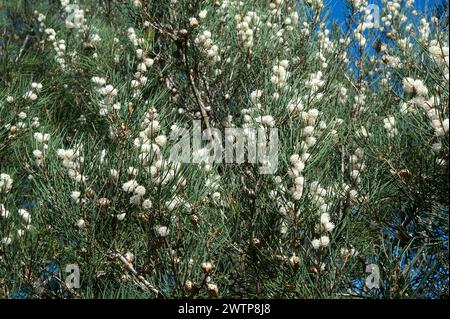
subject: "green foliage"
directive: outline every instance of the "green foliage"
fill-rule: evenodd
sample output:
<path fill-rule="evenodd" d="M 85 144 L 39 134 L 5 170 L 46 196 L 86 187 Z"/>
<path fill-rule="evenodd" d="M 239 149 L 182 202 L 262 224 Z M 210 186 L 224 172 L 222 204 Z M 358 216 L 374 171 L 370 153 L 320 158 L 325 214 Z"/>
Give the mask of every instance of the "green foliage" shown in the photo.
<path fill-rule="evenodd" d="M 427 28 L 406 4 L 393 12 L 383 7 L 382 16 L 394 15 L 391 25 L 382 20 L 383 29 L 370 28 L 357 32 L 366 20 L 362 9 L 349 2 L 350 13 L 342 30 L 327 24 L 327 8 L 319 5 L 323 1 L 206 1 L 112 0 L 78 1 L 76 9 L 67 1 L 22 1 L 1 1 L 0 7 L 0 64 L 0 174 L 0 203 L 0 298 L 13 298 L 25 290 L 28 298 L 223 298 L 448 298 L 448 73 L 448 28 L 426 16 Z M 167 159 L 176 141 L 169 137 L 174 128 L 191 127 L 193 120 L 201 120 L 202 128 L 247 128 L 273 125 L 279 131 L 278 168 L 274 175 L 260 174 L 258 165 L 249 163 L 177 164 Z M 66 288 L 64 266 L 74 264 L 80 266 L 80 288 Z M 368 263 L 380 267 L 380 288 L 369 290 L 364 283 Z M 56 262 L 59 269 L 49 277 L 48 266 Z M 137 184 L 145 188 L 145 194 L 137 196 Z M 419 81 L 408 91 L 408 78 Z M 12 189 L 6 189 L 8 178 L 12 179 Z"/>

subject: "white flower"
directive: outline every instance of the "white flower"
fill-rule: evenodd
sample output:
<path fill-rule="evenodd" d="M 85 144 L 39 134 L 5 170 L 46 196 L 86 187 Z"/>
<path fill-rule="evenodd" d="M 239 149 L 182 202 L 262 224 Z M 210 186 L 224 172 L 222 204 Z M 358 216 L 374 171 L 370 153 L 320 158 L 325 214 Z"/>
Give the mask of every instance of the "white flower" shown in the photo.
<path fill-rule="evenodd" d="M 129 181 L 128 181 L 122 185 L 122 189 L 126 192 L 130 193 L 134 191 L 136 187 L 140 186 L 139 185 L 136 180 L 131 180 Z"/>
<path fill-rule="evenodd" d="M 412 94 L 414 89 L 413 82 L 414 84 L 414 79 L 408 77 L 403 79 L 403 88 L 404 92 L 410 94 L 411 92 Z"/>
<path fill-rule="evenodd" d="M 298 161 L 299 163 L 300 157 L 298 154 L 293 154 L 294 155 L 291 155 L 290 159 L 290 163 L 293 165 L 295 165 Z"/>
<path fill-rule="evenodd" d="M 428 95 L 428 90 L 421 80 L 415 80 L 414 83 L 414 87 L 416 94 L 420 96 L 424 96 Z"/>
<path fill-rule="evenodd" d="M 96 76 L 91 79 L 92 82 L 99 86 L 102 86 L 106 84 L 106 79 L 100 77 L 96 77 Z"/>
<path fill-rule="evenodd" d="M 0 193 L 7 193 L 11 190 L 13 181 L 10 176 L 10 175 L 3 173 L 1 173 L 0 176 Z"/>
<path fill-rule="evenodd" d="M 19 214 L 27 224 L 31 223 L 31 217 L 29 212 L 25 209 L 19 209 L 18 212 Z"/>
<path fill-rule="evenodd" d="M 149 68 L 150 67 L 154 64 L 154 60 L 150 58 L 147 58 L 144 60 L 145 66 Z"/>
<path fill-rule="evenodd" d="M 298 176 L 300 177 L 296 177 L 294 180 L 294 184 L 300 187 L 302 187 L 304 184 L 304 177 L 302 176 Z"/>
<path fill-rule="evenodd" d="M 33 156 L 37 159 L 42 159 L 43 155 L 42 151 L 41 151 L 37 149 L 33 151 Z"/>
<path fill-rule="evenodd" d="M 167 142 L 167 137 L 164 135 L 160 135 L 155 138 L 155 142 L 160 146 L 163 147 Z"/>
<path fill-rule="evenodd" d="M 7 210 L 3 204 L 0 204 L 0 217 L 4 218 L 8 218 L 10 215 L 9 211 Z"/>
<path fill-rule="evenodd" d="M 321 219 L 321 224 L 325 225 L 325 224 L 329 223 L 330 219 L 330 217 L 328 213 L 323 213 L 321 216 L 320 221 Z"/>
<path fill-rule="evenodd" d="M 152 208 L 152 203 L 150 199 L 145 199 L 142 204 L 142 206 L 144 209 L 148 209 Z"/>
<path fill-rule="evenodd" d="M 126 260 L 130 263 L 132 263 L 134 260 L 134 254 L 128 251 L 125 255 L 126 256 L 124 256 Z"/>
<path fill-rule="evenodd" d="M 422 80 L 418 79 L 414 79 L 409 77 L 403 79 L 403 88 L 405 93 L 410 94 L 415 93 L 416 95 L 424 97 L 428 95 L 428 90 L 422 81 Z"/>
<path fill-rule="evenodd" d="M 122 213 L 117 215 L 116 216 L 117 220 L 121 221 L 125 218 L 126 214 L 127 213 Z"/>
<path fill-rule="evenodd" d="M 140 63 L 137 67 L 138 72 L 140 72 L 145 73 L 147 70 L 146 64 L 144 63 Z"/>
<path fill-rule="evenodd" d="M 138 186 L 134 189 L 134 194 L 135 194 L 141 197 L 145 195 L 146 191 L 145 187 L 140 185 Z"/>
<path fill-rule="evenodd" d="M 306 126 L 303 130 L 303 136 L 306 137 L 310 136 L 314 133 L 314 129 L 316 129 L 312 126 Z"/>
<path fill-rule="evenodd" d="M 316 248 L 316 250 L 320 248 L 321 244 L 321 241 L 318 239 L 313 239 L 311 242 L 312 245 L 315 250 Z"/>
<path fill-rule="evenodd" d="M 156 232 L 159 237 L 167 237 L 169 233 L 168 227 L 166 226 L 156 226 L 155 229 Z"/>
<path fill-rule="evenodd" d="M 129 166 L 127 170 L 128 174 L 136 176 L 138 174 L 138 170 L 134 167 Z"/>
<path fill-rule="evenodd" d="M 321 236 L 320 239 L 320 245 L 323 247 L 325 247 L 329 245 L 330 241 L 329 237 L 327 236 Z"/>
<path fill-rule="evenodd" d="M 273 127 L 275 123 L 273 117 L 270 115 L 266 115 L 261 117 L 261 122 L 264 126 L 269 127 Z"/>
<path fill-rule="evenodd" d="M 134 194 L 136 195 L 131 196 L 130 199 L 130 204 L 135 205 L 140 205 L 141 203 L 142 197 L 138 195 Z"/>
<path fill-rule="evenodd" d="M 207 16 L 207 12 L 208 14 L 207 10 L 202 10 L 199 14 L 199 18 L 201 19 L 205 19 Z"/>
<path fill-rule="evenodd" d="M 191 28 L 196 28 L 199 24 L 198 20 L 194 17 L 191 17 L 189 20 L 189 21 Z"/>
<path fill-rule="evenodd" d="M 252 102 L 252 103 L 256 105 L 257 104 L 260 97 L 262 96 L 263 92 L 262 90 L 256 90 L 252 92 L 251 91 L 250 98 Z"/>
<path fill-rule="evenodd" d="M 330 222 L 329 222 L 325 224 L 324 223 L 324 227 L 327 232 L 331 232 L 335 227 L 334 223 Z"/>
<path fill-rule="evenodd" d="M 320 113 L 318 109 L 312 108 L 314 109 L 310 109 L 308 112 L 308 115 L 314 119 L 317 119 L 319 115 L 319 113 Z"/>
<path fill-rule="evenodd" d="M 291 113 L 295 111 L 302 111 L 304 107 L 302 100 L 299 98 L 297 99 L 292 100 L 288 103 L 287 110 Z"/>
<path fill-rule="evenodd" d="M 446 134 L 449 132 L 449 120 L 448 118 L 444 120 L 442 124 L 443 129 Z"/>
<path fill-rule="evenodd" d="M 9 237 L 4 237 L 2 240 L 2 244 L 6 246 L 10 245 L 12 241 L 13 240 Z"/>
<path fill-rule="evenodd" d="M 45 134 L 37 132 L 35 134 L 34 132 L 34 136 L 33 134 L 35 140 L 40 143 L 47 142 L 49 140 L 50 136 L 49 134 Z"/>
<path fill-rule="evenodd" d="M 76 202 L 78 203 L 79 202 L 79 198 L 81 194 L 79 191 L 73 191 L 71 194 L 71 198 Z"/>
<path fill-rule="evenodd" d="M 76 224 L 76 226 L 80 229 L 84 228 L 86 224 L 84 220 L 85 219 L 79 219 Z"/>

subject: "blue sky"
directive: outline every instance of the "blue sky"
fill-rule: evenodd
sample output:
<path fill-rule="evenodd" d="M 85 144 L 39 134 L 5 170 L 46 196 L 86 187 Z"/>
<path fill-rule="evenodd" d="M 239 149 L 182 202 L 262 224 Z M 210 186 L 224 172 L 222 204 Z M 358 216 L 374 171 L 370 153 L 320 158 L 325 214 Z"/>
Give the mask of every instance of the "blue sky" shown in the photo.
<path fill-rule="evenodd" d="M 341 20 L 346 9 L 344 4 L 344 0 L 326 0 L 326 3 L 329 3 L 328 8 L 332 9 L 331 10 L 331 19 Z M 442 3 L 442 0 L 415 0 L 414 2 L 416 7 L 418 11 L 423 12 L 426 14 L 437 4 Z M 368 3 L 371 4 L 379 4 L 382 2 L 379 0 L 369 0 Z"/>

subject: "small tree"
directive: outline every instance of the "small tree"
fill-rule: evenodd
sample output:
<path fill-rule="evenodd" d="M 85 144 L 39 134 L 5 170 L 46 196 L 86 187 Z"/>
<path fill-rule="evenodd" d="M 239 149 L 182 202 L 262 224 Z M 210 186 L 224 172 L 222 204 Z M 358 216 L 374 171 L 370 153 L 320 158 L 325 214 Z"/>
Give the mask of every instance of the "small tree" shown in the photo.
<path fill-rule="evenodd" d="M 206 1 L 109 0 L 65 1 L 10 1 L 1 9 L 0 64 L 0 240 L 0 297 L 116 298 L 178 297 L 323 298 L 437 298 L 448 296 L 448 92 L 449 70 L 448 28 L 438 17 L 421 15 L 413 6 L 413 1 L 387 1 L 382 8 L 364 1 L 346 1 L 346 16 L 332 23 L 328 17 L 329 10 L 322 0 Z M 248 160 L 212 161 L 211 153 L 237 144 L 239 136 L 226 136 L 233 128 L 247 144 L 233 155 Z M 79 285 L 66 285 L 66 265 L 76 265 Z M 176 146 L 188 155 L 182 163 L 171 158 Z M 267 141 L 277 157 L 260 157 L 269 151 Z M 194 127 L 200 123 L 198 145 Z"/>

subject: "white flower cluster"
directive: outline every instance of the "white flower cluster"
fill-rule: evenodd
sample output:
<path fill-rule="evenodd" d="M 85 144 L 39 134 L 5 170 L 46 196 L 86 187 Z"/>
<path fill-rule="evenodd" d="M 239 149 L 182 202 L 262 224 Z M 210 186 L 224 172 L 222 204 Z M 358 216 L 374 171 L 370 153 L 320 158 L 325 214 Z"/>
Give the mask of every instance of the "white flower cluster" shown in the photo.
<path fill-rule="evenodd" d="M 245 48 L 252 48 L 254 41 L 254 32 L 256 32 L 260 23 L 260 19 L 256 13 L 252 11 L 248 11 L 245 16 L 238 14 L 234 17 L 237 23 L 238 36 L 240 40 Z"/>
<path fill-rule="evenodd" d="M 428 89 L 420 79 L 415 79 L 408 77 L 403 79 L 403 88 L 405 93 L 410 94 L 414 94 L 418 96 L 425 97 L 428 95 Z"/>
<path fill-rule="evenodd" d="M 303 194 L 304 184 L 305 179 L 302 174 L 305 168 L 306 162 L 311 154 L 307 153 L 303 153 L 302 156 L 297 154 L 293 154 L 290 158 L 290 162 L 291 166 L 288 172 L 290 177 L 293 179 L 293 186 L 289 190 L 294 200 L 299 201 Z"/>
<path fill-rule="evenodd" d="M 355 187 L 359 184 L 361 183 L 361 173 L 365 168 L 365 164 L 363 160 L 364 154 L 364 153 L 363 149 L 359 148 L 357 148 L 354 153 L 350 156 L 349 163 L 350 161 L 350 175 L 352 180 Z"/>
<path fill-rule="evenodd" d="M 310 79 L 305 82 L 305 87 L 309 89 L 310 89 L 313 94 L 317 92 L 320 88 L 324 86 L 325 82 L 322 78 L 323 75 L 321 71 L 316 72 L 318 73 L 314 73 L 310 74 L 309 78 Z"/>
<path fill-rule="evenodd" d="M 39 32 L 44 32 L 45 28 L 45 22 L 46 16 L 44 14 L 37 12 L 39 11 L 34 11 L 34 14 L 37 18 L 37 20 L 39 24 Z"/>
<path fill-rule="evenodd" d="M 345 104 L 347 102 L 348 98 L 348 89 L 342 86 L 340 89 L 339 94 L 338 100 L 340 104 Z"/>
<path fill-rule="evenodd" d="M 38 97 L 38 95 L 41 91 L 43 87 L 41 83 L 38 83 L 34 82 L 32 83 L 31 84 L 31 90 L 27 91 L 24 95 L 23 98 L 26 99 L 33 101 L 35 101 Z"/>
<path fill-rule="evenodd" d="M 149 198 L 145 199 L 144 198 L 144 197 L 146 193 L 147 192 L 145 187 L 139 184 L 135 179 L 131 179 L 123 184 L 122 186 L 122 190 L 127 193 L 131 193 L 133 194 L 130 198 L 130 204 L 137 205 L 141 205 L 145 209 L 149 209 L 152 207 L 152 203 L 150 199 Z"/>
<path fill-rule="evenodd" d="M 85 21 L 84 14 L 84 10 L 80 9 L 78 5 L 74 4 L 70 4 L 70 0 L 61 0 L 61 4 L 63 8 L 67 15 L 67 17 L 65 20 L 65 24 L 67 28 L 72 29 L 83 29 Z"/>
<path fill-rule="evenodd" d="M 13 182 L 13 180 L 10 176 L 10 175 L 3 173 L 1 173 L 0 176 L 0 194 L 2 193 L 6 194 L 7 193 L 11 190 Z"/>
<path fill-rule="evenodd" d="M 396 121 L 394 116 L 389 116 L 383 120 L 384 124 L 384 128 L 386 129 L 388 136 L 389 137 L 391 138 L 397 135 L 398 133 L 398 131 L 396 127 Z"/>
<path fill-rule="evenodd" d="M 89 35 L 89 37 L 86 42 L 83 43 L 83 46 L 86 48 L 95 48 L 98 46 L 102 39 L 101 38 L 97 33 L 93 33 Z M 94 54 L 96 54 L 95 52 Z"/>
<path fill-rule="evenodd" d="M 25 230 L 24 229 L 18 229 L 17 232 L 17 237 L 21 237 L 24 235 L 25 231 L 26 230 L 30 230 L 32 228 L 31 223 L 31 215 L 29 211 L 21 207 L 18 211 L 19 216 L 21 217 L 25 224 Z M 0 217 L 5 218 L 5 219 L 9 217 L 11 213 L 7 210 L 3 204 L 0 204 Z M 11 233 L 10 235 L 2 238 L 1 243 L 5 246 L 9 246 L 12 242 L 12 238 Z"/>
<path fill-rule="evenodd" d="M 444 137 L 448 134 L 449 130 L 449 121 L 448 117 L 444 119 L 440 118 L 439 113 L 436 108 L 430 108 L 427 113 L 431 121 L 432 126 L 434 130 L 436 138 L 437 137 Z"/>
<path fill-rule="evenodd" d="M 177 207 L 181 206 L 186 212 L 190 212 L 192 211 L 192 207 L 191 204 L 181 197 L 176 195 L 175 195 L 170 199 L 165 202 L 165 207 L 170 211 L 172 211 Z"/>
<path fill-rule="evenodd" d="M 401 0 L 391 0 L 385 2 L 384 10 L 386 14 L 381 18 L 381 22 L 382 22 L 384 26 L 381 31 L 391 29 L 393 32 L 399 23 L 397 22 L 403 23 L 407 21 L 407 16 L 403 14 L 402 5 Z"/>
<path fill-rule="evenodd" d="M 210 60 L 212 64 L 215 64 L 221 61 L 221 58 L 219 54 L 219 49 L 217 45 L 212 43 L 212 35 L 210 31 L 206 30 L 205 30 L 199 34 L 194 40 L 195 44 L 200 45 L 203 53 Z"/>
<path fill-rule="evenodd" d="M 315 145 L 317 140 L 315 136 L 316 134 L 316 128 L 322 129 L 325 128 L 325 123 L 322 122 L 317 125 L 316 124 L 320 113 L 318 109 L 313 108 L 306 111 L 308 112 L 303 111 L 301 115 L 303 121 L 306 126 L 302 129 L 303 140 L 300 147 L 303 151 L 307 151 L 310 148 Z"/>
<path fill-rule="evenodd" d="M 315 229 L 315 233 L 323 235 L 319 238 L 316 238 L 311 241 L 311 243 L 314 249 L 317 249 L 328 246 L 330 242 L 329 236 L 323 233 L 330 233 L 335 229 L 335 224 L 330 221 L 330 215 L 329 213 L 330 205 L 326 203 L 326 197 L 332 193 L 332 192 L 322 188 L 318 182 L 312 182 L 310 189 L 310 195 L 313 203 L 319 208 L 320 218 L 320 223 L 316 225 Z"/>
<path fill-rule="evenodd" d="M 447 46 L 440 46 L 436 40 L 432 40 L 430 43 L 429 52 L 432 57 L 437 64 L 443 67 L 443 71 L 445 72 L 444 76 L 447 82 L 448 80 L 449 82 L 449 47 Z"/>
<path fill-rule="evenodd" d="M 290 160 L 291 167 L 289 168 L 288 173 L 293 181 L 293 186 L 289 190 L 294 200 L 298 200 L 302 197 L 304 184 L 304 179 L 303 172 L 305 168 L 307 160 L 310 158 L 310 154 L 307 149 L 311 148 L 316 142 L 316 137 L 314 136 L 316 133 L 316 123 L 320 112 L 316 109 L 310 109 L 308 112 L 302 111 L 301 114 L 302 121 L 304 122 L 305 126 L 302 131 L 302 136 L 303 138 L 300 147 L 301 153 L 291 155 Z"/>
<path fill-rule="evenodd" d="M 145 75 L 150 67 L 152 67 L 154 63 L 153 59 L 147 57 L 145 52 L 141 45 L 142 41 L 137 40 L 136 41 L 137 37 L 133 28 L 129 28 L 128 31 L 129 38 L 132 42 L 136 49 L 136 56 L 140 63 L 137 66 L 137 71 L 134 75 L 134 79 L 131 82 L 131 86 L 135 91 L 132 96 L 135 97 L 139 95 L 139 87 L 147 82 L 148 79 Z"/>
<path fill-rule="evenodd" d="M 298 24 L 299 20 L 299 15 L 297 11 L 294 11 L 290 16 L 285 18 L 284 23 L 286 25 L 286 29 L 289 31 L 293 31 L 295 26 Z"/>
<path fill-rule="evenodd" d="M 425 18 L 422 18 L 420 21 L 419 31 L 420 33 L 420 39 L 423 43 L 427 43 L 429 39 L 430 31 L 430 26 L 428 22 Z"/>
<path fill-rule="evenodd" d="M 134 29 L 135 28 L 129 27 L 131 28 L 128 28 L 127 32 L 129 40 L 132 42 L 135 47 L 138 47 L 144 45 L 145 41 L 144 38 L 139 38 L 136 33 Z"/>
<path fill-rule="evenodd" d="M 58 149 L 57 152 L 58 157 L 63 160 L 62 164 L 68 171 L 69 176 L 73 179 L 78 183 L 83 182 L 83 183 L 87 181 L 87 177 L 80 172 L 81 168 L 81 164 L 84 163 L 84 157 L 80 155 L 80 151 L 81 145 L 76 150 L 72 149 Z"/>
<path fill-rule="evenodd" d="M 289 61 L 287 60 L 280 60 L 282 61 L 277 61 L 277 63 L 273 66 L 272 70 L 273 74 L 271 77 L 271 83 L 278 87 L 282 88 L 285 87 L 287 80 L 289 76 L 289 71 L 288 73 L 287 69 L 289 65 Z"/>
<path fill-rule="evenodd" d="M 23 209 L 19 209 L 18 211 L 20 218 L 21 216 L 23 220 L 27 225 L 28 230 L 31 226 L 31 214 L 27 211 L 29 210 Z"/>
<path fill-rule="evenodd" d="M 56 40 L 56 31 L 52 28 L 46 28 L 48 29 L 44 29 L 46 30 L 44 31 L 47 36 L 47 40 L 51 42 L 57 41 Z"/>
<path fill-rule="evenodd" d="M 44 155 L 46 150 L 48 149 L 48 145 L 47 142 L 49 141 L 50 137 L 49 133 L 45 133 L 35 132 L 33 136 L 38 146 L 33 152 L 33 155 L 35 159 L 35 162 L 36 166 L 40 167 L 41 166 L 44 159 Z"/>
<path fill-rule="evenodd" d="M 294 98 L 288 102 L 286 109 L 293 117 L 297 114 L 299 114 L 304 110 L 304 106 L 303 102 L 301 98 Z"/>
<path fill-rule="evenodd" d="M 275 123 L 273 116 L 269 115 L 263 115 L 265 116 L 258 117 L 256 120 L 256 122 L 261 124 L 264 127 L 274 127 Z"/>
<path fill-rule="evenodd" d="M 159 134 L 160 128 L 160 123 L 157 119 L 158 114 L 156 109 L 152 107 L 146 113 L 143 121 L 141 124 L 141 130 L 138 137 L 134 139 L 134 146 L 140 151 L 139 158 L 142 166 L 147 173 L 150 173 L 152 179 L 157 183 L 164 185 L 166 184 L 174 178 L 176 172 L 174 167 L 167 161 L 163 157 L 161 149 L 167 144 L 167 136 L 163 134 Z"/>
<path fill-rule="evenodd" d="M 262 128 L 270 128 L 275 126 L 275 118 L 271 115 L 261 115 L 262 105 L 260 100 L 263 94 L 263 90 L 256 90 L 251 92 L 250 96 L 250 100 L 252 103 L 250 108 L 245 108 L 240 111 L 243 116 L 243 127 L 246 128 L 243 132 L 246 137 L 250 143 L 256 143 L 257 139 L 256 133 L 250 129 L 255 128 L 255 124 Z M 265 147 L 265 143 L 263 141 L 259 141 L 262 143 L 257 147 Z"/>
<path fill-rule="evenodd" d="M 365 93 L 365 87 L 362 87 L 360 91 L 355 95 L 354 100 L 353 108 L 356 114 L 360 112 L 364 112 L 366 109 L 366 99 L 367 97 Z"/>
<path fill-rule="evenodd" d="M 54 49 L 56 53 L 55 59 L 56 61 L 64 71 L 65 67 L 66 69 L 66 62 L 65 57 L 66 47 L 65 40 L 62 40 L 64 39 L 58 41 L 56 37 L 56 32 L 55 30 L 51 28 L 47 28 L 46 30 L 45 28 L 45 33 L 47 36 L 47 40 L 53 44 Z"/>
<path fill-rule="evenodd" d="M 358 25 L 354 32 L 355 38 L 358 42 L 361 47 L 363 47 L 366 45 L 367 41 L 367 39 L 365 38 L 363 33 L 366 28 L 366 27 L 365 23 L 362 23 Z"/>
<path fill-rule="evenodd" d="M 9 210 L 7 210 L 5 206 L 3 205 L 5 204 L 0 204 L 0 217 L 5 219 L 8 218 L 9 218 L 10 214 Z"/>
<path fill-rule="evenodd" d="M 115 103 L 115 98 L 117 95 L 117 90 L 110 84 L 106 85 L 106 80 L 107 79 L 95 76 L 91 80 L 97 87 L 97 91 L 102 98 L 99 105 L 99 113 L 101 116 L 105 116 L 109 114 L 113 110 L 118 111 L 121 107 L 120 103 Z"/>

